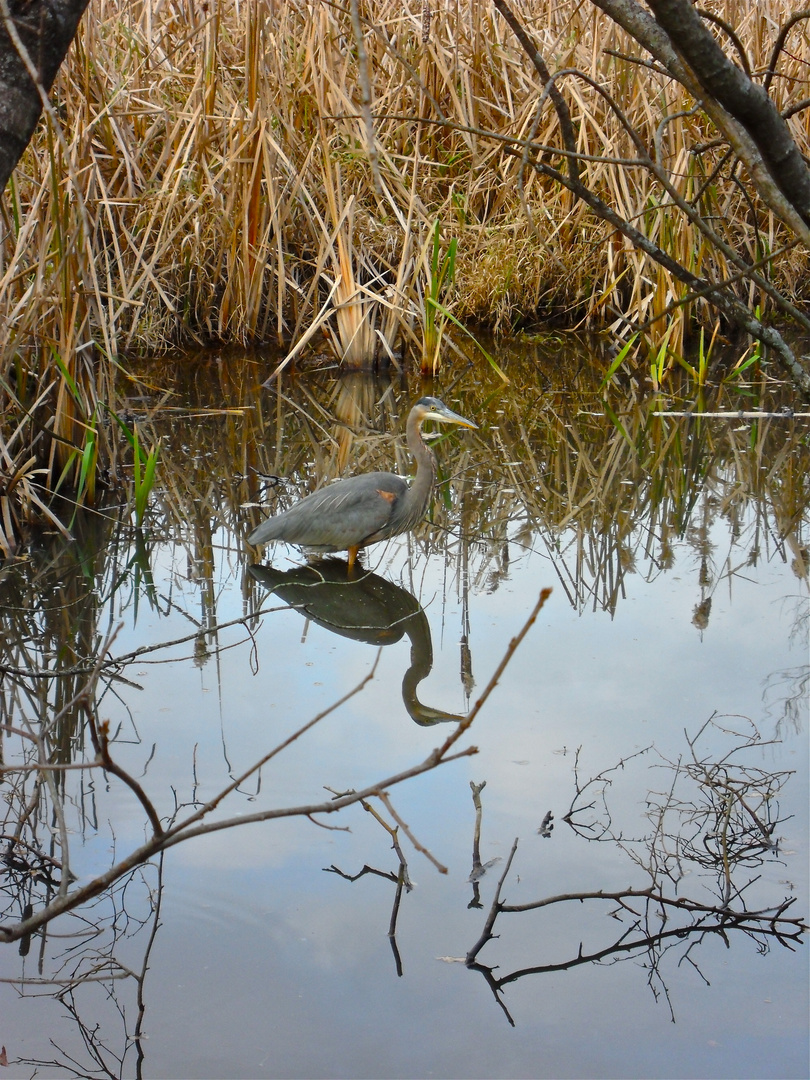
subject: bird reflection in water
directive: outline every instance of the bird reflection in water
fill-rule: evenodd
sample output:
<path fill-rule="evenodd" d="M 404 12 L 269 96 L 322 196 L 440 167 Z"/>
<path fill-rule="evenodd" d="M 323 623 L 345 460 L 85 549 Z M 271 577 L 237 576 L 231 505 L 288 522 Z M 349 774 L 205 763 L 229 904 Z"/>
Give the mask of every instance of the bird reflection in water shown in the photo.
<path fill-rule="evenodd" d="M 431 672 L 433 661 L 432 639 L 426 613 L 413 595 L 406 590 L 373 573 L 357 576 L 347 562 L 339 559 L 329 559 L 280 572 L 267 565 L 252 565 L 247 569 L 253 578 L 313 622 L 341 636 L 379 646 L 392 644 L 407 636 L 411 644 L 411 662 L 402 679 L 402 698 L 409 715 L 419 725 L 428 726 L 443 722 L 460 722 L 464 717 L 422 704 L 417 697 L 417 687 Z"/>

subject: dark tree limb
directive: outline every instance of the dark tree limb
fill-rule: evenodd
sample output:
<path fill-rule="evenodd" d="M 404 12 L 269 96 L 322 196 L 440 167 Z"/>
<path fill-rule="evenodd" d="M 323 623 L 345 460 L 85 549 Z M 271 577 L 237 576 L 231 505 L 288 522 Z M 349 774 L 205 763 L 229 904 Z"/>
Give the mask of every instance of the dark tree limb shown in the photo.
<path fill-rule="evenodd" d="M 33 134 L 43 110 L 43 96 L 47 94 L 65 57 L 89 0 L 0 0 L 0 192 L 4 189 L 12 172 Z"/>
<path fill-rule="evenodd" d="M 549 96 L 557 113 L 564 144 L 568 153 L 567 162 L 570 178 L 575 181 L 580 177 L 577 156 L 577 133 L 566 100 L 554 82 L 545 61 L 530 37 L 504 0 L 493 0 L 494 5 L 510 27 L 538 73 L 543 86 L 547 88 Z"/>
<path fill-rule="evenodd" d="M 592 0 L 593 4 L 604 12 L 660 63 L 671 77 L 681 84 L 697 100 L 746 168 L 764 202 L 805 244 L 810 245 L 810 217 L 805 212 L 809 205 L 804 195 L 804 182 L 799 184 L 799 203 L 786 194 L 787 189 L 794 190 L 780 169 L 778 180 L 772 170 L 781 164 L 770 151 L 767 160 L 753 135 L 741 118 L 721 104 L 702 83 L 681 49 L 681 40 L 673 21 L 673 38 L 669 35 L 662 25 L 634 0 Z M 780 133 L 792 137 L 783 119 L 774 106 L 774 112 L 779 119 Z M 682 0 L 684 6 L 695 14 L 687 0 Z M 718 47 L 718 51 L 726 63 L 730 63 Z M 698 63 L 698 56 L 693 56 L 694 63 Z M 791 178 L 793 161 L 791 156 Z"/>
<path fill-rule="evenodd" d="M 775 42 L 763 81 L 763 87 L 767 91 L 776 73 L 779 57 L 784 49 L 786 40 L 795 26 L 802 21 L 810 20 L 810 9 L 806 9 L 793 14 L 783 26 Z"/>
<path fill-rule="evenodd" d="M 689 0 L 648 0 L 650 7 L 677 50 L 689 66 L 705 92 L 742 125 L 756 145 L 775 183 L 806 223 L 810 226 L 810 175 L 801 153 L 778 109 L 765 88 L 752 80 L 747 73 L 728 58 Z"/>

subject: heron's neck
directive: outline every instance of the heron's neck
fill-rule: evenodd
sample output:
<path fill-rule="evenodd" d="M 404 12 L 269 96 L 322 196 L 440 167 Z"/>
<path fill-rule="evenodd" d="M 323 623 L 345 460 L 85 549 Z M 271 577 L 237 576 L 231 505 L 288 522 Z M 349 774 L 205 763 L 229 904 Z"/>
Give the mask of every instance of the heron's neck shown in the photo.
<path fill-rule="evenodd" d="M 413 499 L 423 503 L 426 509 L 436 475 L 436 459 L 433 452 L 424 441 L 421 432 L 421 421 L 415 417 L 412 413 L 408 420 L 406 431 L 407 444 L 417 466 L 416 474 L 410 486 Z"/>

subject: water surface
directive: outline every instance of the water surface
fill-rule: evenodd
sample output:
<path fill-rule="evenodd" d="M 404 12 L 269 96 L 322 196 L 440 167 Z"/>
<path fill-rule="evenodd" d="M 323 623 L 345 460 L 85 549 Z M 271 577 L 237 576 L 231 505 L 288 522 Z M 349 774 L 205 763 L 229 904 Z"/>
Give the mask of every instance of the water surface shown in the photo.
<path fill-rule="evenodd" d="M 783 403 L 767 384 L 687 402 L 615 388 L 600 392 L 600 361 L 577 347 L 526 347 L 502 358 L 510 385 L 483 367 L 430 387 L 312 372 L 262 390 L 263 361 L 208 355 L 179 368 L 156 362 L 131 401 L 146 436 L 162 440 L 160 479 L 142 535 L 114 509 L 77 521 L 73 543 L 43 536 L 29 560 L 2 568 L 4 757 L 13 766 L 33 751 L 22 732 L 48 728 L 49 761 L 72 765 L 95 758 L 75 696 L 104 637 L 116 632 L 96 693 L 99 720 L 109 722 L 112 758 L 142 785 L 162 819 L 201 807 L 321 712 L 326 715 L 223 798 L 207 821 L 311 805 L 380 783 L 422 762 L 478 701 L 505 655 L 510 661 L 456 750 L 472 752 L 334 815 L 293 816 L 216 831 L 179 845 L 26 944 L 4 947 L 1 1036 L 14 1076 L 281 1077 L 802 1077 L 807 1075 L 808 949 L 767 919 L 740 922 L 741 911 L 770 913 L 795 896 L 784 918 L 807 917 L 808 427 L 800 417 L 660 417 L 662 411 L 776 411 Z M 323 569 L 325 600 L 296 548 L 267 548 L 262 570 L 244 539 L 269 504 L 279 507 L 343 471 L 410 467 L 401 434 L 410 402 L 428 390 L 480 424 L 479 432 L 453 431 L 437 445 L 442 481 L 427 525 L 365 554 L 362 603 L 339 565 Z M 61 859 L 56 798 L 70 839 L 70 868 L 82 884 L 144 841 L 149 826 L 134 793 L 114 775 L 86 769 L 59 773 L 63 787 L 34 790 L 34 773 L 7 773 L 5 839 L 24 838 L 30 866 L 6 863 L 4 923 L 47 901 L 55 886 L 35 865 L 34 850 Z M 580 898 L 497 915 L 491 940 L 471 959 L 500 886 L 500 900 L 515 907 L 566 894 Z M 509 653 L 543 589 L 553 591 L 520 645 Z M 480 786 L 480 850 L 474 853 L 476 814 L 471 784 Z"/>

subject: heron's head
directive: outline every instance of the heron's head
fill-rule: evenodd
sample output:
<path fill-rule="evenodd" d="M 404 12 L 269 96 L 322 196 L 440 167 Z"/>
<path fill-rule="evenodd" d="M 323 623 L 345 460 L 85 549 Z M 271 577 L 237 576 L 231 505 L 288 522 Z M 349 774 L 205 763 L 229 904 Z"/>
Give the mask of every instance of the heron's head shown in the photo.
<path fill-rule="evenodd" d="M 443 423 L 452 424 L 474 429 L 478 428 L 476 424 L 451 410 L 440 400 L 434 397 L 423 397 L 416 402 L 412 410 L 420 424 L 424 421 L 430 419 Z"/>

